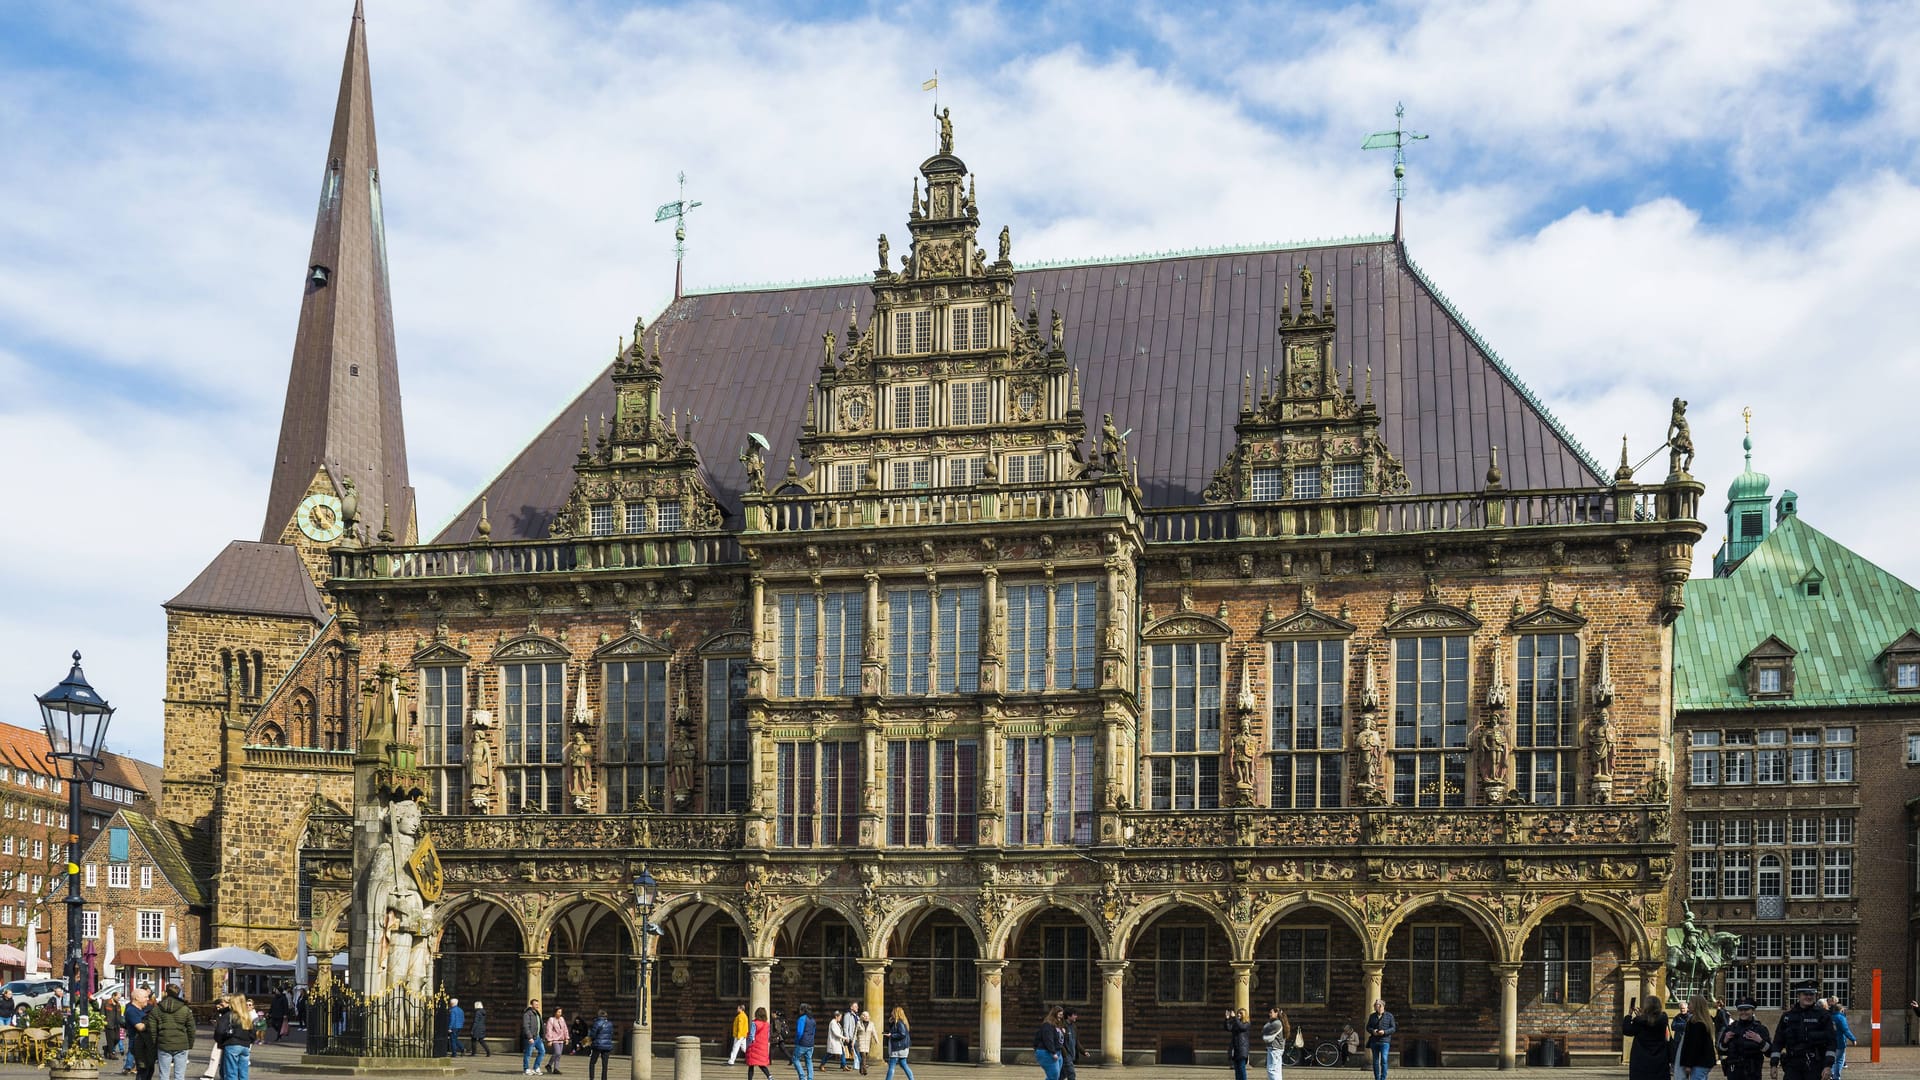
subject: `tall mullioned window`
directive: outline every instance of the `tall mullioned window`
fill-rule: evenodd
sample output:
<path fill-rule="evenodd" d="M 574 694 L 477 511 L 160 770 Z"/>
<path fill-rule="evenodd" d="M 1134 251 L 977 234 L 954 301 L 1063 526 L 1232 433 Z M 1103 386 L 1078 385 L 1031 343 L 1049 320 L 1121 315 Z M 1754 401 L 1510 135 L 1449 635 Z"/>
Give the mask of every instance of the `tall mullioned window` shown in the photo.
<path fill-rule="evenodd" d="M 776 840 L 781 847 L 849 846 L 857 841 L 859 768 L 859 742 L 777 742 L 776 747 Z"/>
<path fill-rule="evenodd" d="M 937 693 L 969 693 L 978 690 L 980 600 L 982 591 L 976 587 L 945 587 L 937 591 L 926 589 L 891 589 L 888 610 L 890 640 L 889 693 L 897 695 Z"/>
<path fill-rule="evenodd" d="M 1149 737 L 1151 809 L 1159 810 L 1210 809 L 1219 806 L 1219 756 L 1221 749 L 1221 646 L 1220 642 L 1155 644 L 1150 646 Z"/>
<path fill-rule="evenodd" d="M 608 813 L 626 813 L 665 808 L 665 769 L 667 758 L 668 699 L 667 664 L 665 659 L 611 663 L 602 666 L 605 716 L 604 775 Z"/>
<path fill-rule="evenodd" d="M 1468 642 L 1465 636 L 1432 636 L 1399 639 L 1395 642 L 1394 803 L 1404 806 L 1464 806 L 1466 801 L 1466 748 L 1467 742 Z"/>
<path fill-rule="evenodd" d="M 1006 740 L 1005 759 L 1006 807 L 1005 842 L 1009 847 L 1041 844 L 1084 845 L 1092 843 L 1094 739 L 1090 736 L 1059 736 L 1051 737 L 1011 737 Z M 1052 829 L 1046 829 L 1049 803 L 1052 815 Z"/>
<path fill-rule="evenodd" d="M 1276 641 L 1270 646 L 1270 806 L 1292 808 L 1339 807 L 1343 802 L 1345 707 L 1345 642 L 1339 639 Z"/>
<path fill-rule="evenodd" d="M 777 688 L 780 697 L 850 696 L 859 693 L 865 593 L 855 590 L 816 593 L 788 593 L 778 596 L 778 655 Z"/>
<path fill-rule="evenodd" d="M 1058 689 L 1085 689 L 1094 686 L 1098 584 L 1091 581 L 1046 584 L 1012 585 L 1003 590 L 1003 608 L 1007 630 L 1007 683 L 1009 691 L 1039 691 L 1052 687 Z"/>
<path fill-rule="evenodd" d="M 733 813 L 746 809 L 750 797 L 748 777 L 748 734 L 746 701 L 748 660 L 744 657 L 716 657 L 705 660 L 706 773 L 705 808 L 708 813 Z"/>
<path fill-rule="evenodd" d="M 565 740 L 564 705 L 565 685 L 563 664 L 558 663 L 509 664 L 502 669 L 502 704 L 507 805 L 510 812 L 532 807 L 546 813 L 559 813 L 564 801 L 563 773 Z"/>
<path fill-rule="evenodd" d="M 972 846 L 977 842 L 976 793 L 978 789 L 978 743 L 971 740 L 939 739 L 890 740 L 887 744 L 887 786 L 886 811 L 888 842 L 894 846 L 924 846 L 931 845 Z"/>
<path fill-rule="evenodd" d="M 422 667 L 419 677 L 422 694 L 421 720 L 424 739 L 423 758 L 433 778 L 432 809 L 441 814 L 459 813 L 463 809 L 465 786 L 464 753 L 465 691 L 465 668 L 456 666 Z"/>
<path fill-rule="evenodd" d="M 1577 757 L 1576 708 L 1579 691 L 1579 638 L 1572 634 L 1527 634 L 1518 640 L 1514 781 L 1519 795 L 1536 804 L 1565 804 L 1575 802 L 1575 762 Z"/>

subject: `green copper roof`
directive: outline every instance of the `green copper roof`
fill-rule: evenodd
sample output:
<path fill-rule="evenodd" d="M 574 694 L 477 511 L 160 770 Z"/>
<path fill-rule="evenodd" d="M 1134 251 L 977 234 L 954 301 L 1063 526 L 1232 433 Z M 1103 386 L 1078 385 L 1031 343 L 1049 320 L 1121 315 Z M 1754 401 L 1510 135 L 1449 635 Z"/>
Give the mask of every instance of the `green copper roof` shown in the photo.
<path fill-rule="evenodd" d="M 1744 471 L 1735 478 L 1727 492 L 1730 503 L 1748 499 L 1766 499 L 1771 478 L 1766 474 L 1755 472 L 1752 468 L 1752 440 L 1750 434 L 1744 441 L 1746 466 Z"/>
<path fill-rule="evenodd" d="M 1920 706 L 1914 696 L 1889 693 L 1877 656 L 1912 628 L 1920 627 L 1920 592 L 1794 516 L 1790 515 L 1726 578 L 1690 580 L 1686 586 L 1687 608 L 1675 625 L 1674 680 L 1676 710 L 1883 705 L 1903 700 Z M 1771 633 L 1795 649 L 1793 698 L 1785 701 L 1752 702 L 1746 697 L 1741 661 Z M 1819 581 L 1819 596 L 1806 596 L 1804 582 Z"/>

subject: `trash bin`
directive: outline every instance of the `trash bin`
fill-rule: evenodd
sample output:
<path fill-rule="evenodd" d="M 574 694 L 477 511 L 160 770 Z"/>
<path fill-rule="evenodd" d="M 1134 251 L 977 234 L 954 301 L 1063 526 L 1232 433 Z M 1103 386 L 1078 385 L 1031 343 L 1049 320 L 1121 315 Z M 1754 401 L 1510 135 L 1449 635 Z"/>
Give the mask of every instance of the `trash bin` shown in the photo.
<path fill-rule="evenodd" d="M 1544 1037 L 1533 1040 L 1528 1050 L 1527 1061 L 1528 1066 L 1549 1067 L 1557 1067 L 1563 1064 L 1563 1056 L 1560 1045 L 1556 1039 L 1549 1037 Z"/>
<path fill-rule="evenodd" d="M 1435 1067 L 1439 1065 L 1439 1056 L 1436 1045 L 1428 1040 L 1408 1040 L 1403 1051 L 1401 1064 L 1406 1067 Z"/>
<path fill-rule="evenodd" d="M 965 1061 L 964 1054 L 964 1043 L 960 1036 L 953 1034 L 947 1034 L 940 1039 L 936 1056 L 936 1060 L 943 1063 L 961 1063 Z"/>

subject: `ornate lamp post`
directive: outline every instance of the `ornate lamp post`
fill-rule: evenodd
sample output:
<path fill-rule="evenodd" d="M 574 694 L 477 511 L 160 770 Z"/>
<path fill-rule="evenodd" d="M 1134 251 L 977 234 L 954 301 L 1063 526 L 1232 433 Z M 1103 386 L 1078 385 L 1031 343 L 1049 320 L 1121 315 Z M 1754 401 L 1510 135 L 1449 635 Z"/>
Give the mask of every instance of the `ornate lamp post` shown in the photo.
<path fill-rule="evenodd" d="M 636 1015 L 634 1026 L 631 1071 L 632 1080 L 652 1080 L 652 1042 L 649 1010 L 651 994 L 650 972 L 652 938 L 660 933 L 651 920 L 658 893 L 657 882 L 643 867 L 633 880 L 634 901 L 641 915 Z"/>
<path fill-rule="evenodd" d="M 82 979 L 82 906 L 80 871 L 81 790 L 102 763 L 100 750 L 114 710 L 88 683 L 80 667 L 81 653 L 73 652 L 73 666 L 65 679 L 47 693 L 36 697 L 50 746 L 49 761 L 66 763 L 69 801 L 67 874 L 68 879 L 65 975 L 72 1003 L 65 1026 L 66 1046 L 89 1038 L 90 988 Z"/>

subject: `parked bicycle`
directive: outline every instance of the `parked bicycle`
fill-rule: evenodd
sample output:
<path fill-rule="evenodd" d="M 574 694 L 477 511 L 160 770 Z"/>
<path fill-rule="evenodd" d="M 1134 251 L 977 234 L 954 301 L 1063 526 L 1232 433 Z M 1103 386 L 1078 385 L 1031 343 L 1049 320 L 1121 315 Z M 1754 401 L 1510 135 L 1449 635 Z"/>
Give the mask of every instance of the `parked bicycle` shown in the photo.
<path fill-rule="evenodd" d="M 1314 1065 L 1326 1067 L 1337 1065 L 1341 1059 L 1340 1047 L 1335 1041 L 1322 1041 L 1311 1044 L 1304 1033 L 1296 1030 L 1295 1039 L 1283 1052 L 1282 1059 L 1285 1065 Z"/>

